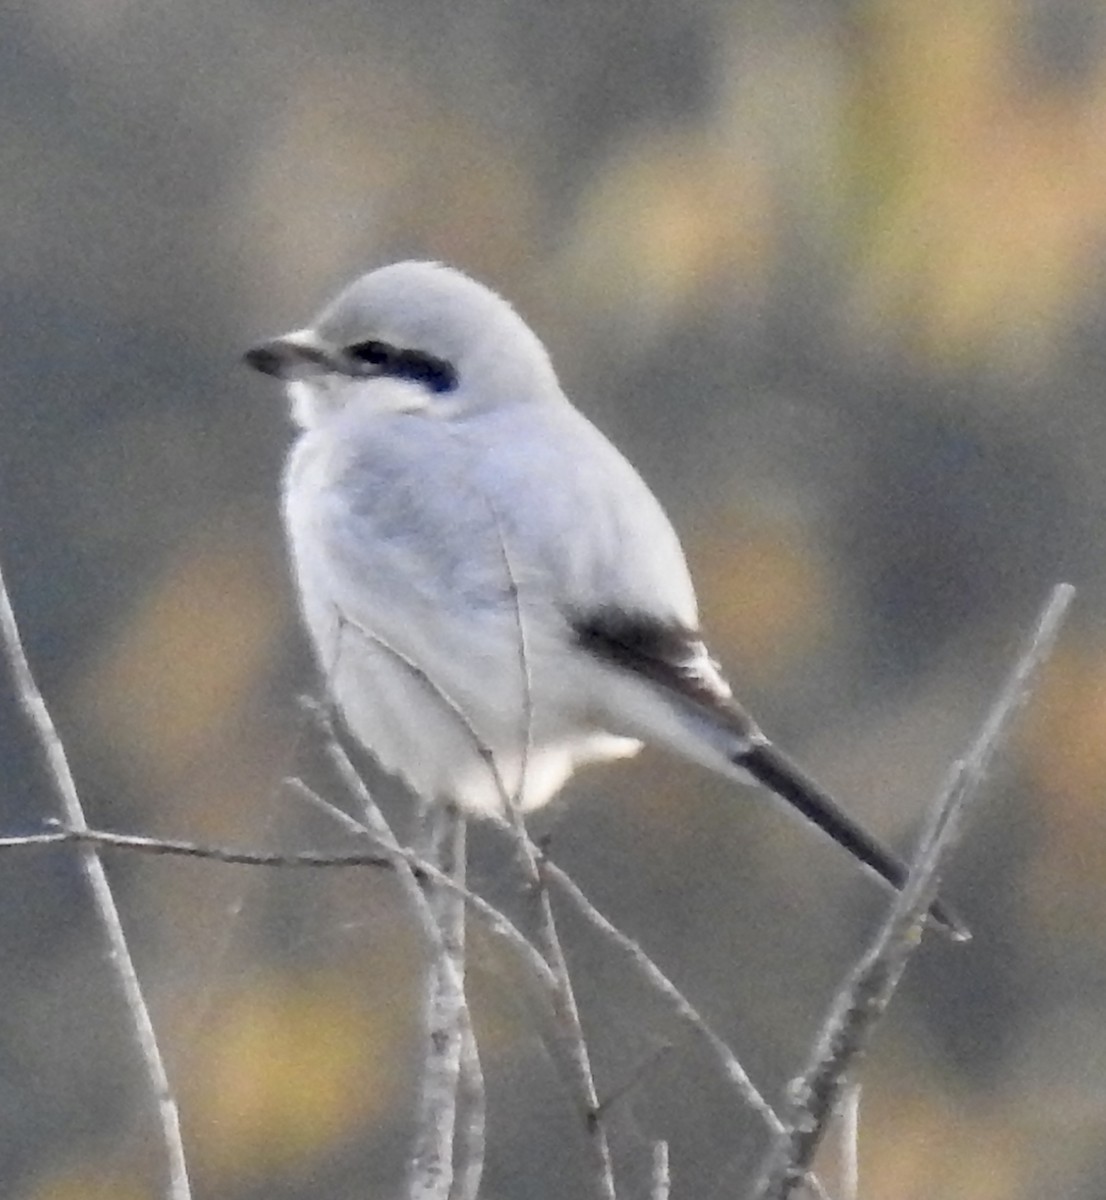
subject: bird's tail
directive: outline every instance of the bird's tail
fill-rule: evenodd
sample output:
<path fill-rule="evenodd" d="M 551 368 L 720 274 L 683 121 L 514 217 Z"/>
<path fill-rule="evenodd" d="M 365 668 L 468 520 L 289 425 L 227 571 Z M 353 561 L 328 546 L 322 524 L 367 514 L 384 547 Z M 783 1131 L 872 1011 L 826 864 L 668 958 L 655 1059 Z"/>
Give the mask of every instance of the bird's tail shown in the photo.
<path fill-rule="evenodd" d="M 735 778 L 755 780 L 792 807 L 886 883 L 901 891 L 908 877 L 908 867 L 843 810 L 829 794 L 764 737 L 749 714 L 735 701 L 697 633 L 615 613 L 602 613 L 576 625 L 578 643 L 595 659 L 608 664 L 594 695 L 612 731 L 644 740 L 662 742 L 687 758 Z M 928 911 L 933 922 L 959 941 L 971 936 L 956 915 L 939 900 Z"/>
<path fill-rule="evenodd" d="M 733 764 L 784 801 L 880 878 L 898 890 L 904 886 L 908 875 L 908 866 L 885 847 L 842 809 L 833 798 L 787 756 L 769 741 L 754 741 L 750 748 L 732 757 Z M 967 940 L 971 934 L 956 913 L 938 899 L 931 907 L 929 914 L 934 923 L 956 940 Z"/>
<path fill-rule="evenodd" d="M 908 866 L 859 824 L 810 776 L 765 738 L 747 712 L 730 697 L 670 689 L 661 690 L 630 686 L 618 699 L 617 709 L 623 726 L 619 731 L 647 741 L 659 742 L 715 771 L 746 782 L 753 780 L 781 799 L 890 886 L 901 891 L 909 872 Z M 967 940 L 970 935 L 965 925 L 948 906 L 938 899 L 928 911 L 932 922 L 956 940 Z"/>

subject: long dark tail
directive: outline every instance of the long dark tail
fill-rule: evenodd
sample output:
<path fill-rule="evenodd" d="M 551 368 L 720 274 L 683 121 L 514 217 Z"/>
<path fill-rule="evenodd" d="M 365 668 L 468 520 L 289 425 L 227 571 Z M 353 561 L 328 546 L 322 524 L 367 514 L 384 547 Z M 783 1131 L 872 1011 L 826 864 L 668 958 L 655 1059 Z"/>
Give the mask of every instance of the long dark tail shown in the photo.
<path fill-rule="evenodd" d="M 892 887 L 902 889 L 908 874 L 908 866 L 867 832 L 800 768 L 770 742 L 757 743 L 733 759 L 734 763 L 773 793 L 794 807 L 798 812 Z M 939 899 L 932 904 L 929 914 L 934 923 L 956 940 L 968 940 L 970 932 L 957 915 Z"/>
<path fill-rule="evenodd" d="M 764 739 L 750 715 L 731 698 L 730 689 L 708 655 L 698 632 L 642 615 L 609 608 L 577 616 L 572 624 L 580 648 L 644 686 L 610 706 L 610 727 L 639 738 L 659 741 L 717 771 L 730 763 L 787 802 L 893 888 L 902 889 L 908 875 L 907 866 L 870 835 L 790 759 Z M 959 941 L 971 936 L 957 916 L 939 900 L 929 908 L 933 922 Z"/>

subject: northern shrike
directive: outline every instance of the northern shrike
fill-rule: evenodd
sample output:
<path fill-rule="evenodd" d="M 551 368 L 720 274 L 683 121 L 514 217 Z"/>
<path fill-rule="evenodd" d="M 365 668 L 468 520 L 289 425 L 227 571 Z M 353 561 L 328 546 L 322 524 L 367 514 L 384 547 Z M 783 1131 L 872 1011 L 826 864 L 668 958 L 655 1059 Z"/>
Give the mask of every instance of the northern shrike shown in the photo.
<path fill-rule="evenodd" d="M 701 638 L 695 594 L 678 538 L 656 498 L 624 456 L 567 400 L 539 338 L 502 297 L 455 269 L 430 262 L 401 262 L 367 273 L 342 292 L 308 327 L 258 345 L 245 354 L 249 366 L 285 381 L 299 433 L 284 475 L 283 510 L 302 612 L 330 691 L 349 729 L 380 762 L 424 798 L 451 800 L 473 815 L 503 815 L 506 796 L 526 812 L 546 804 L 579 765 L 635 754 L 644 743 L 657 743 L 736 781 L 759 781 L 893 886 L 902 886 L 906 868 L 771 743 L 737 701 Z M 937 904 L 933 916 L 954 928 L 956 921 Z"/>

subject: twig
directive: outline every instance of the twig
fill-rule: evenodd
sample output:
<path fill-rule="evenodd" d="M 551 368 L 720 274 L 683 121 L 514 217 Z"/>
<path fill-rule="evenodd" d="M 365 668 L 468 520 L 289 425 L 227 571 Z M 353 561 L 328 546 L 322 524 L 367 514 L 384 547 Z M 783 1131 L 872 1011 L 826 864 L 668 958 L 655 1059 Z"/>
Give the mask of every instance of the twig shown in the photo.
<path fill-rule="evenodd" d="M 838 1115 L 839 1129 L 839 1159 L 837 1192 L 838 1200 L 858 1200 L 859 1192 L 859 1116 L 861 1089 L 859 1084 L 853 1084 L 844 1088 Z"/>
<path fill-rule="evenodd" d="M 486 1090 L 474 1029 L 464 1007 L 464 992 L 458 1002 L 437 963 L 432 963 L 427 982 L 426 1025 L 428 1037 L 417 1124 L 425 1149 L 416 1142 L 414 1162 L 433 1149 L 432 1131 L 439 1128 L 451 1134 L 453 1149 L 453 1181 L 449 1200 L 478 1200 L 486 1149 Z M 465 962 L 464 888 L 467 871 L 463 816 L 420 796 L 416 839 L 425 856 L 445 868 L 458 890 L 436 887 L 428 893 L 445 949 L 449 952 L 462 983 L 467 973 Z M 450 818 L 455 822 L 453 846 L 448 847 Z M 447 851 L 443 859 L 443 842 Z"/>
<path fill-rule="evenodd" d="M 456 1200 L 478 1200 L 486 1146 L 486 1093 L 476 1040 L 469 1029 L 462 1044 L 459 1097 L 461 1118 L 457 1136 L 459 1143 L 455 1158 L 455 1184 L 454 1191 Z"/>
<path fill-rule="evenodd" d="M 265 852 L 93 829 L 77 830 L 61 828 L 47 832 L 0 838 L 0 851 L 91 842 L 104 848 L 214 861 L 226 864 L 295 869 L 368 868 L 393 870 L 395 852 L 403 856 L 420 884 L 428 881 L 453 890 L 487 931 L 519 955 L 547 998 L 553 985 L 552 972 L 524 935 L 503 913 L 474 892 L 458 885 L 413 851 L 399 846 L 392 856 L 371 852 Z M 743 1101 L 762 1117 L 773 1133 L 783 1133 L 783 1123 L 753 1083 L 733 1051 L 637 942 L 610 922 L 563 869 L 547 857 L 546 874 L 589 923 L 626 955 L 681 1021 L 706 1042 Z M 347 831 L 359 836 L 370 836 L 366 827 L 307 787 L 302 780 L 291 778 L 284 781 L 300 796 L 342 822 Z M 603 1110 L 611 1104 L 610 1096 L 599 1105 Z"/>
<path fill-rule="evenodd" d="M 448 1200 L 454 1181 L 454 1135 L 456 1127 L 458 1087 L 462 1056 L 470 1073 L 466 1085 L 480 1110 L 483 1106 L 483 1084 L 464 986 L 463 904 L 458 901 L 458 892 L 464 892 L 464 821 L 446 807 L 437 810 L 444 837 L 451 843 L 442 861 L 446 870 L 429 872 L 438 891 L 430 898 L 423 894 L 407 856 L 337 738 L 325 710 L 318 708 L 315 713 L 324 733 L 326 754 L 346 787 L 359 802 L 365 831 L 389 853 L 418 918 L 432 953 L 427 995 L 427 1049 L 414 1148 L 409 1166 L 408 1193 L 412 1200 Z M 466 1179 L 471 1187 L 473 1172 L 478 1186 L 483 1157 L 483 1144 L 466 1139 Z M 446 897 L 455 902 L 448 912 L 443 902 Z"/>
<path fill-rule="evenodd" d="M 470 1020 L 466 1020 L 459 1045 L 458 1076 L 455 1081 L 465 1099 L 466 1123 L 463 1127 L 456 1186 L 457 1200 L 476 1199 L 482 1172 L 485 1138 L 486 1100 L 477 1047 Z M 464 864 L 462 858 L 457 864 L 461 874 L 431 879 L 436 886 L 445 889 L 439 900 L 452 915 L 452 934 L 443 932 L 447 939 L 462 947 L 458 963 L 463 981 L 463 944 L 464 906 L 448 906 L 447 901 L 459 894 L 465 903 L 483 913 L 496 931 L 504 934 L 520 949 L 540 983 L 555 991 L 554 976 L 548 965 L 512 923 L 490 905 L 461 888 L 459 893 L 453 890 L 463 884 Z M 442 704 L 455 718 L 471 740 L 475 752 L 488 768 L 498 793 L 505 797 L 506 791 L 492 751 L 479 734 L 461 705 L 452 697 L 413 660 L 378 634 L 347 618 L 340 617 L 340 628 L 348 627 L 395 659 L 426 687 L 431 699 Z M 439 1001 L 449 1002 L 433 972 L 428 983 L 430 993 L 428 1012 L 432 1029 L 439 1018 L 436 1014 Z M 421 1131 L 441 1127 L 428 1109 L 418 1124 Z M 446 1093 L 444 1083 L 434 1088 L 426 1081 L 422 1095 Z M 418 1161 L 428 1153 L 427 1146 L 416 1147 L 416 1171 Z M 525 781 L 525 757 L 521 777 Z M 349 772 L 356 776 L 351 764 L 347 764 Z M 455 1091 L 453 1103 L 462 1097 Z M 331 735 L 331 744 L 337 749 L 337 743 Z"/>
<path fill-rule="evenodd" d="M 454 892 L 431 887 L 426 899 L 438 933 L 426 982 L 423 1061 L 414 1146 L 410 1162 L 409 1195 L 413 1200 L 448 1200 L 454 1185 L 454 1156 L 464 1043 L 475 1046 L 464 990 L 465 969 L 464 906 Z M 436 861 L 446 875 L 462 886 L 465 880 L 465 819 L 453 806 L 437 804 L 430 810 L 430 837 L 423 853 L 431 861 Z"/>
<path fill-rule="evenodd" d="M 61 827 L 48 832 L 0 837 L 0 851 L 72 844 L 83 844 L 112 849 L 123 849 L 156 855 L 184 857 L 221 862 L 225 864 L 293 868 L 342 868 L 369 867 L 389 870 L 394 868 L 393 860 L 381 853 L 338 853 L 304 852 L 284 853 L 252 851 L 207 845 L 186 841 L 112 832 L 97 829 Z M 420 867 L 412 867 L 417 878 L 426 878 Z"/>
<path fill-rule="evenodd" d="M 633 1066 L 628 1077 L 614 1089 L 603 1096 L 598 1105 L 598 1114 L 602 1117 L 607 1115 L 628 1096 L 641 1086 L 642 1081 L 657 1069 L 661 1061 L 669 1056 L 674 1048 L 672 1043 L 666 1042 L 649 1053 L 639 1062 Z"/>
<path fill-rule="evenodd" d="M 725 1075 L 745 1103 L 761 1116 L 773 1133 L 779 1135 L 785 1131 L 784 1124 L 754 1084 L 730 1047 L 710 1026 L 698 1011 L 636 941 L 624 933 L 599 911 L 567 873 L 553 862 L 547 860 L 545 868 L 547 875 L 573 904 L 585 919 L 629 958 L 661 997 L 671 1006 L 676 1016 L 705 1041 L 719 1062 Z"/>
<path fill-rule="evenodd" d="M 136 971 L 109 882 L 94 845 L 83 845 L 78 856 L 92 895 L 94 906 L 109 945 L 111 962 L 130 1017 L 135 1038 L 156 1103 L 167 1162 L 167 1195 L 174 1200 L 189 1200 L 191 1195 L 177 1103 L 173 1094 L 148 1007 Z M 62 742 L 29 665 L 3 574 L 0 568 L 0 627 L 21 707 L 32 726 L 46 760 L 67 824 L 74 830 L 87 830 L 86 818 Z"/>
<path fill-rule="evenodd" d="M 394 856 L 373 852 L 265 852 L 93 829 L 80 830 L 61 828 L 48 832 L 0 837 L 0 851 L 85 843 L 154 855 L 177 856 L 237 865 L 299 869 L 366 868 L 394 870 Z M 783 1132 L 783 1123 L 757 1089 L 731 1049 L 642 948 L 600 912 L 564 870 L 547 857 L 547 875 L 587 921 L 630 958 L 648 982 L 684 1022 L 714 1050 L 723 1071 L 749 1106 L 760 1114 L 773 1132 Z M 545 962 L 522 933 L 502 912 L 477 894 L 447 878 L 430 863 L 402 845 L 395 851 L 405 859 L 417 880 L 453 889 L 491 934 L 504 941 L 525 960 L 529 970 L 537 975 L 544 992 L 552 986 L 552 976 Z M 284 781 L 304 799 L 344 822 L 346 830 L 361 837 L 369 834 L 367 828 L 307 787 L 302 780 L 291 778 Z"/>
<path fill-rule="evenodd" d="M 516 952 L 546 995 L 553 987 L 552 974 L 544 960 L 518 928 L 499 910 L 468 888 L 460 886 L 437 868 L 406 847 L 397 845 L 392 853 L 406 861 L 415 873 L 438 886 L 453 891 L 463 899 L 471 912 L 478 917 L 489 932 Z M 318 794 L 297 777 L 285 781 L 298 795 L 336 820 L 348 831 L 356 835 L 376 838 L 364 824 Z"/>
<path fill-rule="evenodd" d="M 559 937 L 549 895 L 544 856 L 537 859 L 537 884 L 540 909 L 538 935 L 540 947 L 553 972 L 556 983 L 553 996 L 554 1026 L 561 1051 L 570 1069 L 585 1125 L 597 1194 L 605 1200 L 616 1200 L 613 1166 L 588 1052 L 566 958 Z"/>
<path fill-rule="evenodd" d="M 932 810 L 930 822 L 902 891 L 897 895 L 886 920 L 872 946 L 835 997 L 805 1072 L 791 1084 L 788 1128 L 772 1149 L 752 1194 L 762 1200 L 788 1200 L 805 1176 L 841 1095 L 847 1071 L 862 1056 L 901 979 L 907 961 L 920 943 L 926 915 L 936 893 L 940 870 L 959 833 L 966 807 L 976 797 L 996 750 L 1027 694 L 1034 674 L 1050 652 L 1075 590 L 1063 583 L 1053 590 L 1031 637 L 995 701 L 966 757 L 955 764 Z"/>
<path fill-rule="evenodd" d="M 444 972 L 439 961 L 432 962 L 427 980 L 426 1021 L 427 1040 L 419 1098 L 420 1105 L 412 1177 L 418 1179 L 420 1162 L 430 1163 L 447 1148 L 452 1148 L 452 1183 L 449 1200 L 478 1200 L 486 1149 L 486 1092 L 478 1045 L 463 990 L 466 978 L 465 886 L 467 870 L 465 817 L 454 807 L 420 797 L 415 840 L 427 860 L 436 862 L 455 888 L 430 886 L 428 897 L 444 950 L 454 967 L 453 973 Z M 462 988 L 458 993 L 451 979 L 461 980 Z M 416 1185 L 409 1194 L 422 1194 Z"/>
<path fill-rule="evenodd" d="M 489 498 L 487 502 L 493 517 L 515 615 L 519 670 L 522 687 L 522 735 L 521 764 L 517 795 L 509 795 L 499 778 L 500 792 L 520 863 L 537 902 L 537 940 L 540 951 L 554 976 L 553 1007 L 554 1029 L 563 1061 L 567 1064 L 571 1083 L 579 1103 L 591 1159 L 594 1187 L 601 1200 L 616 1200 L 612 1158 L 573 985 L 550 900 L 545 856 L 529 836 L 520 804 L 525 797 L 526 771 L 533 733 L 533 693 L 529 651 L 519 581 L 514 570 L 499 514 Z"/>
<path fill-rule="evenodd" d="M 519 667 L 522 690 L 520 717 L 521 742 L 519 780 L 513 806 L 516 810 L 520 810 L 525 797 L 528 766 L 532 748 L 534 708 L 528 637 L 523 617 L 521 592 L 498 511 L 489 498 L 485 498 L 496 526 L 497 538 L 509 587 L 516 627 Z"/>
<path fill-rule="evenodd" d="M 378 634 L 347 618 L 346 624 L 375 645 L 394 656 L 455 716 L 472 741 L 475 752 L 486 763 L 514 834 L 518 856 L 537 899 L 539 951 L 554 979 L 552 1002 L 557 1041 L 579 1099 L 593 1165 L 597 1191 L 602 1200 L 615 1200 L 613 1169 L 607 1138 L 598 1111 L 598 1099 L 566 960 L 558 936 L 537 849 L 529 837 L 515 799 L 507 789 L 491 749 L 477 731 L 461 705 L 409 657 Z M 520 791 L 525 785 L 525 767 L 532 734 L 533 700 L 527 648 L 518 581 L 515 576 L 497 512 L 489 503 L 496 526 L 519 633 L 518 646 L 523 692 L 524 737 Z"/>
<path fill-rule="evenodd" d="M 653 1146 L 650 1200 L 669 1200 L 671 1183 L 668 1144 L 665 1140 L 658 1140 Z"/>
<path fill-rule="evenodd" d="M 553 978 L 548 966 L 526 938 L 502 912 L 408 848 L 397 846 L 394 853 L 405 858 L 416 874 L 457 896 L 481 922 L 485 929 L 517 953 L 525 965 L 527 981 L 537 984 L 542 999 L 547 1001 L 553 989 Z M 457 1155 L 455 1189 L 457 1200 L 475 1200 L 479 1187 L 485 1141 L 485 1095 L 475 1039 L 467 1036 L 462 1046 L 460 1086 L 465 1118 L 460 1128 L 461 1146 Z M 339 822 L 346 830 L 356 835 L 374 837 L 363 824 L 315 792 L 299 779 L 288 779 L 287 783 L 304 799 Z M 351 772 L 355 770 L 339 746 Z"/>

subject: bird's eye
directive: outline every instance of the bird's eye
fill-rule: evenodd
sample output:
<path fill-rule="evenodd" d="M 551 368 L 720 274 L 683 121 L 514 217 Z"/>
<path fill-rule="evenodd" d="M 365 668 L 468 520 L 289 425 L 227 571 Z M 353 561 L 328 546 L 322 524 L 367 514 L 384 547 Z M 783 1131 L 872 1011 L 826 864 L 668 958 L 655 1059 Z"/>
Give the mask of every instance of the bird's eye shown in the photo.
<path fill-rule="evenodd" d="M 346 354 L 356 361 L 375 366 L 384 366 L 393 360 L 397 353 L 395 348 L 383 342 L 372 340 L 352 344 L 346 347 Z"/>
<path fill-rule="evenodd" d="M 418 351 L 400 351 L 394 365 L 396 374 L 423 384 L 433 392 L 440 393 L 453 390 L 457 385 L 457 374 L 451 364 L 446 361 Z"/>
<path fill-rule="evenodd" d="M 418 350 L 402 349 L 388 343 L 373 340 L 346 345 L 344 352 L 350 363 L 346 373 L 355 378 L 368 377 L 392 377 L 419 383 L 432 392 L 439 393 L 453 390 L 458 382 L 456 370 L 449 362 Z"/>

